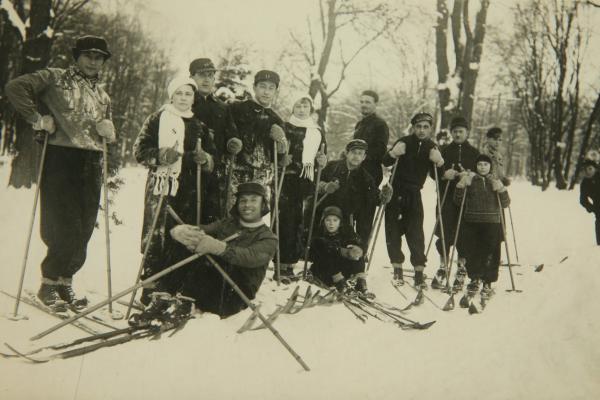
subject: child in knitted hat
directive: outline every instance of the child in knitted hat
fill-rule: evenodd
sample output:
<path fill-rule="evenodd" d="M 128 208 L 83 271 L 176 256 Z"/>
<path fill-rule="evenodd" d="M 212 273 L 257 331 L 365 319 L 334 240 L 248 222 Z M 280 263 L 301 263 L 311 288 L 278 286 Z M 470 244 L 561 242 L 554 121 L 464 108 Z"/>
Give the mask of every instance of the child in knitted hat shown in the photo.
<path fill-rule="evenodd" d="M 464 199 L 462 231 L 467 271 L 470 281 L 467 287 L 468 295 L 473 296 L 479 289 L 481 280 L 483 283 L 481 297 L 488 297 L 493 293 L 490 285 L 498 280 L 499 260 L 495 255 L 500 253 L 500 247 L 503 240 L 503 231 L 501 222 L 502 214 L 502 208 L 508 207 L 510 200 L 506 188 L 500 180 L 492 174 L 492 160 L 489 156 L 481 154 L 476 160 L 476 167 L 477 173 L 469 172 L 462 173 L 454 194 L 454 201 L 459 207 Z"/>
<path fill-rule="evenodd" d="M 343 219 L 342 210 L 336 206 L 329 206 L 324 209 L 319 230 L 312 242 L 309 256 L 312 261 L 311 272 L 313 276 L 328 286 L 334 286 L 342 293 L 346 287 L 346 280 L 354 276 L 357 280 L 356 289 L 362 292 L 366 292 L 366 284 L 364 272 L 365 263 L 359 239 L 350 227 L 342 223 Z"/>

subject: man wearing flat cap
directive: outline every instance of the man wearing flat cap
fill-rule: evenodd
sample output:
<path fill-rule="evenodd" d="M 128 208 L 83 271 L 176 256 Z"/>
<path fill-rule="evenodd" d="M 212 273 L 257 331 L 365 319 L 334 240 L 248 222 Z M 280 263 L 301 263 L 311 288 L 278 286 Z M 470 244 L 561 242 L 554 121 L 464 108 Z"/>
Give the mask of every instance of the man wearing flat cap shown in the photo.
<path fill-rule="evenodd" d="M 233 137 L 235 133 L 232 119 L 225 104 L 214 95 L 216 69 L 212 61 L 208 58 L 197 58 L 190 63 L 189 68 L 190 77 L 195 81 L 198 87 L 192 109 L 194 116 L 206 125 L 216 147 L 216 152 L 214 156 L 215 166 L 213 172 L 204 184 L 203 189 L 206 199 L 206 209 L 202 212 L 207 221 L 212 221 L 225 217 L 228 212 L 226 205 L 227 182 L 226 175 L 226 166 L 229 159 L 226 147 L 227 140 Z"/>
<path fill-rule="evenodd" d="M 593 159 L 586 158 L 583 162 L 583 174 L 584 176 L 580 185 L 580 204 L 585 208 L 588 213 L 593 213 L 595 216 L 595 223 L 596 243 L 600 246 L 600 175 L 598 172 L 598 165 Z"/>
<path fill-rule="evenodd" d="M 492 160 L 492 174 L 498 179 L 500 179 L 505 186 L 510 186 L 511 180 L 506 176 L 505 163 L 501 147 L 503 130 L 498 127 L 491 127 L 486 134 L 486 139 L 481 153 L 489 156 Z"/>
<path fill-rule="evenodd" d="M 171 230 L 172 237 L 183 245 L 191 252 L 202 255 L 207 254 L 212 255 L 249 299 L 254 299 L 264 279 L 269 262 L 273 257 L 277 248 L 277 238 L 265 224 L 263 218 L 269 211 L 266 188 L 256 181 L 239 184 L 236 194 L 236 201 L 228 217 L 210 224 L 198 227 L 189 225 L 179 225 Z M 212 265 L 204 265 L 199 268 L 189 268 L 187 277 L 181 281 L 180 293 L 194 298 L 198 309 L 226 317 L 245 309 L 247 305 Z M 239 232 L 238 237 L 227 242 L 223 240 Z"/>
<path fill-rule="evenodd" d="M 442 212 L 442 224 L 437 225 L 435 233 L 437 239 L 435 243 L 440 259 L 440 266 L 432 283 L 433 288 L 440 288 L 445 287 L 446 273 L 444 262 L 448 258 L 455 234 L 458 221 L 459 208 L 453 201 L 456 184 L 460 178 L 459 174 L 468 171 L 476 172 L 476 161 L 480 152 L 468 142 L 469 131 L 468 121 L 461 116 L 456 116 L 451 120 L 450 127 L 452 142 L 441 149 L 444 165 L 437 170 L 440 181 L 440 191 L 443 195 Z M 467 273 L 465 265 L 465 259 L 461 239 L 459 235 L 457 244 L 458 268 L 456 279 L 453 283 L 457 289 L 461 288 Z M 441 229 L 440 225 L 444 227 L 444 241 L 442 241 Z"/>
<path fill-rule="evenodd" d="M 384 157 L 383 164 L 388 167 L 398 162 L 392 186 L 393 190 L 392 198 L 386 209 L 385 216 L 386 243 L 389 257 L 394 269 L 394 280 L 399 284 L 403 284 L 403 264 L 405 257 L 401 249 L 403 236 L 405 236 L 410 252 L 410 260 L 415 272 L 415 288 L 426 288 L 423 271 L 426 263 L 423 226 L 424 215 L 421 194 L 421 190 L 429 172 L 435 167 L 440 167 L 445 163 L 440 152 L 430 137 L 432 133 L 433 119 L 429 113 L 420 112 L 411 118 L 411 134 L 401 138 L 397 141 Z"/>
<path fill-rule="evenodd" d="M 115 133 L 111 118 L 110 98 L 99 84 L 99 72 L 111 54 L 104 38 L 89 35 L 78 38 L 72 50 L 74 62 L 68 69 L 48 68 L 18 77 L 6 84 L 6 95 L 19 114 L 38 131 L 38 139 L 48 135 L 48 142 L 40 187 L 40 223 L 41 237 L 47 247 L 47 253 L 41 265 L 42 281 L 37 297 L 46 305 L 64 308 L 65 302 L 77 307 L 85 305 L 85 300 L 77 298 L 72 288 L 72 277 L 85 263 L 87 246 L 93 231 L 98 211 L 101 185 L 101 161 L 104 138 L 109 143 L 115 141 Z"/>
<path fill-rule="evenodd" d="M 274 163 L 275 157 L 282 159 L 287 151 L 287 142 L 284 130 L 284 122 L 276 112 L 271 108 L 276 96 L 280 81 L 279 75 L 275 71 L 261 70 L 254 76 L 254 98 L 242 102 L 230 104 L 229 108 L 235 129 L 233 137 L 229 138 L 226 143 L 226 151 L 234 157 L 233 169 L 229 175 L 228 200 L 228 206 L 234 203 L 233 195 L 239 184 L 251 181 L 259 182 L 268 187 L 272 184 Z"/>

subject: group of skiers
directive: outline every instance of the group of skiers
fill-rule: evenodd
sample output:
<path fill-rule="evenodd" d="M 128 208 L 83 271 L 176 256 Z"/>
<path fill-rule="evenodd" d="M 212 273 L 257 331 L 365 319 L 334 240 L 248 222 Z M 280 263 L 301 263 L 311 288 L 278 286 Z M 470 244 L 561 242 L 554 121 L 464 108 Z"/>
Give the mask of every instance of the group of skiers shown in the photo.
<path fill-rule="evenodd" d="M 189 65 L 189 75 L 175 78 L 167 85 L 168 103 L 147 117 L 134 145 L 135 159 L 147 168 L 141 248 L 145 256 L 142 278 L 147 278 L 193 254 L 212 255 L 250 300 L 256 297 L 270 262 L 280 263 L 273 278 L 285 283 L 297 278 L 293 268 L 303 258 L 311 261 L 310 275 L 319 283 L 346 291 L 351 280 L 353 289 L 368 296 L 365 265 L 374 230 L 378 206 L 385 210 L 385 228 L 387 249 L 396 283 L 403 284 L 405 255 L 402 251 L 402 236 L 406 236 L 416 288 L 427 289 L 424 271 L 426 262 L 421 191 L 428 175 L 439 183 L 436 234 L 441 263 L 433 282 L 440 287 L 447 278 L 449 249 L 456 245 L 459 267 L 455 285 L 461 288 L 466 274 L 470 279 L 468 290 L 491 292 L 491 284 L 498 279 L 501 243 L 504 238 L 502 209 L 510 204 L 499 146 L 502 130 L 490 128 L 483 154 L 468 143 L 469 127 L 465 118 L 455 117 L 450 125 L 451 143 L 441 147 L 433 141 L 433 116 L 421 111 L 411 119 L 410 134 L 399 139 L 388 150 L 389 128 L 376 113 L 378 94 L 368 89 L 360 95 L 361 118 L 341 160 L 328 160 L 324 133 L 314 119 L 314 104 L 309 95 L 299 95 L 286 122 L 272 108 L 281 80 L 275 71 L 263 70 L 254 74 L 254 98 L 226 105 L 213 95 L 216 69 L 210 58 L 198 58 Z M 73 50 L 74 65 L 66 69 L 49 68 L 18 77 L 7 84 L 6 95 L 17 111 L 31 124 L 47 147 L 41 189 L 41 233 L 48 250 L 42 265 L 42 281 L 37 297 L 51 307 L 62 302 L 83 307 L 87 302 L 74 294 L 71 279 L 85 262 L 87 245 L 96 223 L 101 186 L 103 145 L 115 141 L 115 130 L 111 121 L 110 98 L 99 83 L 99 71 L 111 55 L 104 38 L 86 35 L 78 39 Z M 141 302 L 148 305 L 152 293 L 165 292 L 193 297 L 199 309 L 227 317 L 247 307 L 223 276 L 201 257 L 143 289 Z M 390 181 L 383 185 L 383 167 L 393 167 Z M 269 228 L 263 220 L 271 212 L 277 230 Z"/>

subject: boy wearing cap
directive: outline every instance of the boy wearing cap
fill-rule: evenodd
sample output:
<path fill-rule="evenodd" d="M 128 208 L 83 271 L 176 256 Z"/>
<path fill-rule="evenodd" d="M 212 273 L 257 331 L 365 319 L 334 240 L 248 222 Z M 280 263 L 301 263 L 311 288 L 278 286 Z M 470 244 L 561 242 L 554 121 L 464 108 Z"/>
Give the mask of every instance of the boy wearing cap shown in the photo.
<path fill-rule="evenodd" d="M 450 127 L 453 142 L 442 148 L 442 156 L 444 160 L 444 165 L 438 169 L 438 176 L 440 180 L 440 192 L 445 194 L 442 205 L 442 223 L 444 228 L 445 250 L 442 241 L 440 224 L 438 223 L 435 233 L 438 238 L 435 243 L 442 264 L 436 273 L 436 277 L 432 283 L 432 287 L 439 288 L 443 287 L 446 279 L 446 271 L 443 265 L 444 259 L 447 259 L 454 239 L 458 221 L 459 209 L 452 200 L 454 196 L 455 187 L 461 172 L 466 171 L 475 171 L 476 165 L 476 160 L 480 152 L 468 142 L 469 130 L 468 124 L 465 118 L 459 116 L 452 119 Z M 464 254 L 462 250 L 462 244 L 460 236 L 457 243 L 458 261 L 457 278 L 454 285 L 461 286 L 466 275 Z"/>
<path fill-rule="evenodd" d="M 214 95 L 216 69 L 212 61 L 208 58 L 199 58 L 192 61 L 189 66 L 190 77 L 197 83 L 197 89 L 195 99 L 192 109 L 195 117 L 206 125 L 215 146 L 216 152 L 214 157 L 215 165 L 214 172 L 203 182 L 206 193 L 211 195 L 207 196 L 206 213 L 208 220 L 215 220 L 225 217 L 228 212 L 226 205 L 227 182 L 226 175 L 226 165 L 229 159 L 226 144 L 227 140 L 233 137 L 235 132 L 231 115 L 227 110 L 226 105 Z"/>
<path fill-rule="evenodd" d="M 502 181 L 505 186 L 509 186 L 511 182 L 505 173 L 504 156 L 503 158 L 501 147 L 503 130 L 498 127 L 491 127 L 486 134 L 486 140 L 481 153 L 489 156 L 493 164 L 492 169 L 495 176 Z"/>
<path fill-rule="evenodd" d="M 584 177 L 580 186 L 580 204 L 590 213 L 595 213 L 595 221 L 596 243 L 600 246 L 600 178 L 598 172 L 598 165 L 592 159 L 585 159 L 583 163 L 584 173 Z"/>
<path fill-rule="evenodd" d="M 382 163 L 386 166 L 390 166 L 397 162 L 396 172 L 392 183 L 393 195 L 391 200 L 386 209 L 385 216 L 386 243 L 389 257 L 394 269 L 394 280 L 399 284 L 403 284 L 403 264 L 405 257 L 401 249 L 402 241 L 402 236 L 406 235 L 406 240 L 411 253 L 410 259 L 415 271 L 415 288 L 427 288 L 423 272 L 425 267 L 426 259 L 424 252 L 423 207 L 421 196 L 421 190 L 429 172 L 435 167 L 440 168 L 445 162 L 435 144 L 430 138 L 432 131 L 433 118 L 430 114 L 422 112 L 415 115 L 411 120 L 411 134 L 399 139 L 385 156 Z"/>
<path fill-rule="evenodd" d="M 346 280 L 354 276 L 357 276 L 357 290 L 366 291 L 365 278 L 364 274 L 365 264 L 359 238 L 349 226 L 344 224 L 342 210 L 335 206 L 329 206 L 324 209 L 319 227 L 311 244 L 309 256 L 312 262 L 310 270 L 313 276 L 326 285 L 336 287 L 341 293 L 346 289 Z"/>
<path fill-rule="evenodd" d="M 211 254 L 249 299 L 254 299 L 264 279 L 269 261 L 273 258 L 277 248 L 277 239 L 270 229 L 263 223 L 263 216 L 269 212 L 266 188 L 257 182 L 240 183 L 236 195 L 236 201 L 228 217 L 210 224 L 198 227 L 189 225 L 180 225 L 171 230 L 172 237 L 185 246 L 188 250 L 197 254 Z M 197 268 L 189 268 L 187 277 L 181 281 L 180 293 L 195 298 L 196 305 L 201 311 L 212 312 L 224 317 L 232 315 L 248 307 L 212 265 L 203 265 Z M 228 242 L 222 240 L 236 233 L 240 233 L 238 237 Z M 208 264 L 206 260 L 202 260 L 203 264 Z"/>
<path fill-rule="evenodd" d="M 453 199 L 455 204 L 460 205 L 464 196 L 466 196 L 463 213 L 464 223 L 461 228 L 464 240 L 464 249 L 466 256 L 466 266 L 470 282 L 467 286 L 467 293 L 471 296 L 476 295 L 482 280 L 484 285 L 481 291 L 482 297 L 488 297 L 493 293 L 490 285 L 498 280 L 499 260 L 495 258 L 495 254 L 499 254 L 503 237 L 500 206 L 505 209 L 511 202 L 505 187 L 499 179 L 493 175 L 493 164 L 490 157 L 482 154 L 476 160 L 476 173 L 465 171 L 457 184 Z"/>
<path fill-rule="evenodd" d="M 254 99 L 231 104 L 229 108 L 235 128 L 234 137 L 228 139 L 226 146 L 228 152 L 236 157 L 233 169 L 229 176 L 230 181 L 229 188 L 228 205 L 234 202 L 233 194 L 240 183 L 255 181 L 259 182 L 266 186 L 270 186 L 273 178 L 273 164 L 275 156 L 281 156 L 287 152 L 287 142 L 283 128 L 284 122 L 271 107 L 277 93 L 280 81 L 279 75 L 272 71 L 262 70 L 256 73 L 254 80 Z M 277 155 L 274 149 L 274 143 L 277 143 Z"/>
<path fill-rule="evenodd" d="M 43 280 L 37 295 L 45 305 L 62 307 L 63 302 L 79 307 L 87 305 L 86 299 L 78 299 L 72 288 L 72 278 L 85 262 L 88 242 L 93 232 L 98 210 L 101 186 L 101 160 L 104 140 L 110 143 L 115 141 L 115 133 L 111 118 L 110 98 L 99 83 L 99 74 L 102 67 L 111 54 L 104 39 L 96 36 L 83 36 L 78 39 L 72 51 L 74 62 L 68 69 L 47 68 L 15 78 L 5 86 L 7 98 L 21 116 L 39 132 L 38 139 L 48 134 L 48 143 L 40 188 L 40 224 L 41 236 L 48 249 L 41 266 Z"/>

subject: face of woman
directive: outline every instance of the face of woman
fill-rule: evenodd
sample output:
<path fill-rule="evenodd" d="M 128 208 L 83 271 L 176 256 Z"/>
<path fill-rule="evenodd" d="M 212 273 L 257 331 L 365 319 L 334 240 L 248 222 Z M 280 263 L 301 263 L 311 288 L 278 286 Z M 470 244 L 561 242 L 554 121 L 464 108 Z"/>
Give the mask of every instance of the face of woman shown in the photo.
<path fill-rule="evenodd" d="M 302 120 L 305 119 L 309 118 L 311 114 L 311 106 L 310 102 L 306 99 L 300 99 L 294 106 L 293 111 L 293 115 L 297 118 Z"/>
<path fill-rule="evenodd" d="M 175 108 L 179 111 L 184 112 L 190 110 L 193 104 L 194 100 L 194 91 L 191 85 L 184 85 L 176 89 L 171 98 L 171 102 Z"/>

